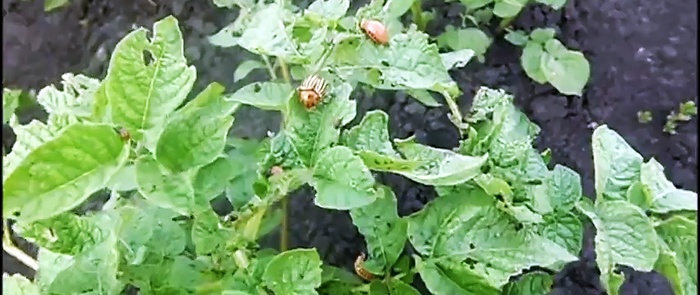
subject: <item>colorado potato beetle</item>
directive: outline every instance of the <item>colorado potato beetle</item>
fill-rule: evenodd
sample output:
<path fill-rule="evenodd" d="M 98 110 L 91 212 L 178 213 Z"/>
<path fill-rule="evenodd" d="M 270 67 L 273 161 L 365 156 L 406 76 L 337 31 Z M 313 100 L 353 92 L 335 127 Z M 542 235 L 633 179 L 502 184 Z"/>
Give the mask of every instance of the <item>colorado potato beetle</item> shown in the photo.
<path fill-rule="evenodd" d="M 388 44 L 389 40 L 389 35 L 387 29 L 384 24 L 376 20 L 365 20 L 367 19 L 361 21 L 360 26 L 366 35 L 376 43 L 383 45 Z"/>
<path fill-rule="evenodd" d="M 374 279 L 374 275 L 368 271 L 364 268 L 364 262 L 366 257 L 365 253 L 361 253 L 356 259 L 354 263 L 354 269 L 357 275 L 367 281 L 372 281 L 370 280 Z"/>
<path fill-rule="evenodd" d="M 312 75 L 307 77 L 297 89 L 299 92 L 300 101 L 302 102 L 307 109 L 313 108 L 320 103 L 325 95 L 328 84 L 324 79 L 316 75 Z"/>

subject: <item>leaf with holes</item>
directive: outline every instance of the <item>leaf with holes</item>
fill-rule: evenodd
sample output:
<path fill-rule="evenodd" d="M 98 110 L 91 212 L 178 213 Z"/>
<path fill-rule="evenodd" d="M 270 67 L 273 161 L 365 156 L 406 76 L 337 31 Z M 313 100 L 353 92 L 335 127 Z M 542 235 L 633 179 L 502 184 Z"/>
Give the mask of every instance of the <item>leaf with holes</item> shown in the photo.
<path fill-rule="evenodd" d="M 232 94 L 226 95 L 225 100 L 250 105 L 265 110 L 286 111 L 288 102 L 293 93 L 292 94 L 292 89 L 287 83 L 267 82 L 254 82 L 256 83 L 249 84 L 241 88 Z"/>
<path fill-rule="evenodd" d="M 125 128 L 135 140 L 143 140 L 147 132 L 151 138 L 146 138 L 145 143 L 156 143 L 157 137 L 147 131 L 162 130 L 167 116 L 171 113 L 185 100 L 193 85 L 196 75 L 195 67 L 188 66 L 184 54 L 182 34 L 178 27 L 178 22 L 172 15 L 155 23 L 153 31 L 154 37 L 149 41 L 146 29 L 141 28 L 131 32 L 117 44 L 111 59 L 105 80 L 105 93 L 108 101 L 112 122 Z"/>

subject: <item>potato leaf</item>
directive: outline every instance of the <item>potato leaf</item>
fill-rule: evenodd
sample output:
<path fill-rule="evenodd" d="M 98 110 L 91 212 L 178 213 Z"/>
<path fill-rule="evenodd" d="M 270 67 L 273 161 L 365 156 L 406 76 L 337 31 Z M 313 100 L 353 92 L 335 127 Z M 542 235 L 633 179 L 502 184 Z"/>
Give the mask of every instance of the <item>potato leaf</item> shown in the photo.
<path fill-rule="evenodd" d="M 343 133 L 341 139 L 344 145 L 350 148 L 361 157 L 367 167 L 373 170 L 382 171 L 407 170 L 411 170 L 418 167 L 418 162 L 404 159 L 395 151 L 389 137 L 387 128 L 389 120 L 388 115 L 379 109 L 367 112 L 360 123 Z"/>
<path fill-rule="evenodd" d="M 322 151 L 338 141 L 340 132 L 339 128 L 354 118 L 356 110 L 356 101 L 348 99 L 352 90 L 349 84 L 344 83 L 333 85 L 323 103 L 310 110 L 305 108 L 298 99 L 296 93 L 289 102 L 289 115 L 285 124 L 284 131 L 287 136 L 289 141 L 306 165 L 310 166 L 319 159 L 319 155 Z"/>
<path fill-rule="evenodd" d="M 248 105 L 251 105 L 264 110 L 286 111 L 289 100 L 292 95 L 292 89 L 287 83 L 267 82 L 254 82 L 256 83 L 249 84 L 239 89 L 235 92 L 226 96 L 226 100 Z"/>
<path fill-rule="evenodd" d="M 408 218 L 408 236 L 411 243 L 419 253 L 425 257 L 447 257 L 460 260 L 469 260 L 473 265 L 472 271 L 485 279 L 491 286 L 500 288 L 507 283 L 510 277 L 533 265 L 556 268 L 561 267 L 566 263 L 578 259 L 575 255 L 569 252 L 563 247 L 535 233 L 534 229 L 520 224 L 511 216 L 497 207 L 495 199 L 479 188 L 461 190 L 462 193 L 448 193 L 433 201 L 420 211 Z"/>
<path fill-rule="evenodd" d="M 668 180 L 664 174 L 664 167 L 653 158 L 649 162 L 641 164 L 641 174 L 640 172 L 641 183 L 648 187 L 651 194 L 651 205 L 649 209 L 653 212 L 658 213 L 667 213 L 673 211 L 688 210 L 697 211 L 697 193 L 682 189 L 678 189 Z"/>
<path fill-rule="evenodd" d="M 609 294 L 617 294 L 621 278 L 614 273 L 617 264 L 630 266 L 639 271 L 650 271 L 659 257 L 659 247 L 653 226 L 647 216 L 637 207 L 623 200 L 609 200 L 601 199 L 596 202 L 595 206 L 591 206 L 587 203 L 579 202 L 577 209 L 588 217 L 596 228 L 595 244 L 596 260 L 601 271 L 601 281 Z"/>
<path fill-rule="evenodd" d="M 622 200 L 626 199 L 626 193 L 628 189 L 640 176 L 643 159 L 619 134 L 612 130 L 606 125 L 601 125 L 594 130 L 592 137 L 592 146 L 595 174 L 595 187 L 597 200 Z"/>
<path fill-rule="evenodd" d="M 437 46 L 428 42 L 428 36 L 412 27 L 408 32 L 392 36 L 388 46 L 380 46 L 366 39 L 349 38 L 340 42 L 329 59 L 333 66 L 332 70 L 338 75 L 347 79 L 364 83 L 378 89 L 397 90 L 413 89 L 431 90 L 442 94 L 447 93 L 450 98 L 456 97 L 460 92 L 459 88 L 449 75 L 442 61 Z"/>
<path fill-rule="evenodd" d="M 318 294 L 315 289 L 321 285 L 322 274 L 321 261 L 319 256 L 315 249 L 295 249 L 278 254 L 270 261 L 266 268 L 262 277 L 264 285 L 277 294 L 281 295 L 304 294 Z"/>
<path fill-rule="evenodd" d="M 311 183 L 317 193 L 315 201 L 316 205 L 323 208 L 341 210 L 347 210 L 360 207 L 365 206 L 373 202 L 377 198 L 376 193 L 373 187 L 374 183 L 374 179 L 369 170 L 358 156 L 353 155 L 351 150 L 346 147 L 341 146 L 337 146 L 325 150 L 320 156 L 313 169 L 313 179 Z"/>
<path fill-rule="evenodd" d="M 481 174 L 481 166 L 485 164 L 489 154 L 475 157 L 461 155 L 452 151 L 423 145 L 416 143 L 413 138 L 402 140 L 395 140 L 397 149 L 400 152 L 408 159 L 420 163 L 419 167 L 415 169 L 407 171 L 390 171 L 402 175 L 417 182 L 430 185 L 441 185 L 443 186 L 461 184 Z"/>
<path fill-rule="evenodd" d="M 697 263 L 698 259 L 697 252 L 697 223 L 681 216 L 674 216 L 666 220 L 655 226 L 656 231 L 662 242 L 662 248 L 661 253 L 654 267 L 654 269 L 665 275 L 669 280 L 676 294 L 686 295 L 697 293 Z"/>
<path fill-rule="evenodd" d="M 83 123 L 69 126 L 57 136 L 32 150 L 10 174 L 3 182 L 3 215 L 8 216 L 18 213 L 17 217 L 26 222 L 48 218 L 72 209 L 84 201 L 94 192 L 104 187 L 110 178 L 126 161 L 129 151 L 119 135 L 111 126 Z"/>
<path fill-rule="evenodd" d="M 3 277 L 2 284 L 3 294 L 29 295 L 41 295 L 39 288 L 31 281 L 25 277 L 20 274 L 15 274 L 11 275 L 7 273 L 3 273 Z"/>
<path fill-rule="evenodd" d="M 474 294 L 495 295 L 499 294 L 499 290 L 494 287 L 471 267 L 465 263 L 460 263 L 452 261 L 447 261 L 442 263 L 432 260 L 423 261 L 416 256 L 416 267 L 427 288 L 432 294 L 441 295 L 469 295 Z"/>
<path fill-rule="evenodd" d="M 153 31 L 154 35 L 151 41 L 147 38 L 147 30 L 142 28 L 131 32 L 117 44 L 111 59 L 107 75 L 104 81 L 105 85 L 105 92 L 111 113 L 111 121 L 125 128 L 135 140 L 144 139 L 145 133 L 152 130 L 162 130 L 167 116 L 171 113 L 185 100 L 193 85 L 197 73 L 193 66 L 188 66 L 184 54 L 182 35 L 178 27 L 178 22 L 174 17 L 170 16 L 155 23 Z M 146 138 L 146 143 L 155 143 L 158 138 Z"/>
<path fill-rule="evenodd" d="M 506 295 L 532 295 L 547 294 L 550 292 L 554 282 L 552 276 L 546 273 L 539 271 L 531 272 L 524 275 L 515 282 L 510 283 L 506 286 L 501 294 Z"/>
<path fill-rule="evenodd" d="M 188 170 L 183 172 L 173 174 L 169 172 L 163 167 L 151 156 L 145 156 L 138 159 L 136 163 L 136 174 L 139 193 L 150 202 L 158 206 L 175 211 L 184 215 L 191 213 L 196 208 L 196 204 L 202 204 L 196 201 L 194 190 L 192 184 L 193 172 Z"/>
<path fill-rule="evenodd" d="M 118 238 L 115 229 L 119 228 L 121 221 L 119 215 L 108 213 L 99 213 L 86 219 L 102 231 L 103 239 L 98 243 L 87 248 L 76 256 L 56 253 L 41 247 L 38 254 L 39 268 L 35 280 L 40 289 L 42 294 L 79 294 L 87 292 L 110 294 L 118 293 L 123 288 L 123 284 L 117 278 L 119 259 L 119 253 L 117 249 Z"/>
<path fill-rule="evenodd" d="M 353 209 L 350 212 L 353 222 L 365 239 L 370 258 L 365 262 L 365 268 L 371 272 L 379 275 L 383 274 L 396 262 L 404 248 L 407 239 L 406 232 L 406 221 L 398 216 L 397 209 L 397 200 L 390 188 L 383 186 L 377 190 L 378 196 L 375 201 L 365 206 Z"/>
<path fill-rule="evenodd" d="M 225 88 L 217 83 L 212 83 L 193 100 L 175 113 L 160 136 L 156 145 L 155 156 L 159 163 L 175 173 L 211 163 L 223 152 L 228 132 L 234 120 L 231 115 L 237 108 L 239 104 L 224 100 L 222 94 Z"/>

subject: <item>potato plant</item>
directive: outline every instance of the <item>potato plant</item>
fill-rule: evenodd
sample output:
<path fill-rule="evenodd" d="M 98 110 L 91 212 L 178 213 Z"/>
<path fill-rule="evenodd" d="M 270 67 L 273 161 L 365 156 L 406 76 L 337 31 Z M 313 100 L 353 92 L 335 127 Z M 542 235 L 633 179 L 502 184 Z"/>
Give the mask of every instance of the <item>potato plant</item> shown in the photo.
<path fill-rule="evenodd" d="M 254 82 L 232 92 L 215 82 L 189 100 L 197 72 L 183 56 L 183 39 L 176 19 L 169 16 L 155 23 L 151 35 L 142 27 L 126 35 L 116 46 L 104 79 L 65 74 L 61 89 L 48 85 L 36 97 L 49 115 L 47 120 L 20 124 L 14 114 L 8 121 L 18 139 L 3 161 L 3 214 L 5 221 L 3 249 L 37 271 L 33 281 L 19 275 L 3 275 L 3 294 L 118 294 L 135 289 L 144 294 L 420 294 L 412 282 L 419 277 L 431 294 L 544 294 L 551 288 L 552 274 L 576 259 L 582 244 L 582 223 L 588 219 L 597 227 L 596 252 L 602 282 L 610 294 L 616 294 L 623 278 L 615 269 L 619 264 L 645 271 L 655 269 L 668 277 L 678 294 L 696 293 L 696 193 L 673 187 L 654 158 L 645 162 L 619 135 L 605 125 L 595 129 L 592 140 L 596 190 L 595 203 L 583 196 L 580 175 L 563 165 L 550 165 L 548 151 L 540 152 L 532 144 L 540 129 L 513 105 L 513 97 L 501 90 L 480 88 L 469 111 L 462 114 L 455 103 L 461 92 L 446 71 L 467 63 L 474 53 L 468 50 L 444 53 L 414 26 L 391 35 L 388 45 L 375 44 L 357 26 L 363 18 L 380 18 L 385 8 L 376 1 L 347 17 L 348 1 L 317 1 L 304 11 L 284 3 L 254 3 L 231 32 L 238 46 L 259 55 L 272 80 Z M 324 264 L 315 248 L 286 249 L 286 195 L 306 184 L 315 190 L 314 206 L 347 212 L 366 241 L 367 253 L 359 253 L 354 271 Z M 413 138 L 391 139 L 388 130 L 388 115 L 379 109 L 367 112 L 357 125 L 348 124 L 357 116 L 353 90 L 359 87 L 400 90 L 437 102 L 430 92 L 440 93 L 462 135 L 458 149 L 441 149 L 419 143 Z M 411 216 L 399 216 L 395 193 L 372 177 L 374 172 L 394 173 L 435 188 L 439 197 Z M 259 142 L 237 139 L 228 133 L 241 104 L 282 113 L 280 131 Z M 296 86 L 311 73 L 328 81 L 328 91 L 317 106 L 307 107 L 301 101 Z M 9 235 L 10 220 L 14 232 L 40 247 L 36 260 L 17 249 Z M 257 241 L 281 223 L 282 237 L 279 249 L 261 248 Z M 78 213 L 76 208 L 94 195 L 107 193 L 110 197 L 100 210 Z M 226 217 L 216 214 L 209 201 L 224 194 L 235 207 Z M 404 251 L 407 242 L 416 250 L 412 256 Z M 4 114 L 11 114 L 10 105 L 3 100 Z"/>
<path fill-rule="evenodd" d="M 444 32 L 434 38 L 441 49 L 452 50 L 470 49 L 474 51 L 479 61 L 484 62 L 486 53 L 494 38 L 498 38 L 507 32 L 505 39 L 517 46 L 524 47 L 520 58 L 521 64 L 527 76 L 539 84 L 549 83 L 562 94 L 581 96 L 590 75 L 590 65 L 581 52 L 568 49 L 558 40 L 554 38 L 555 32 L 552 28 L 538 28 L 529 33 L 511 28 L 511 23 L 527 5 L 546 5 L 558 11 L 565 5 L 566 0 L 449 0 L 445 2 L 460 2 L 464 8 L 461 27 L 447 26 Z M 422 10 L 421 0 L 392 0 L 386 1 L 384 21 L 398 27 L 402 26 L 397 18 L 410 11 L 412 20 L 420 30 L 425 30 L 427 23 L 434 18 L 433 14 Z"/>

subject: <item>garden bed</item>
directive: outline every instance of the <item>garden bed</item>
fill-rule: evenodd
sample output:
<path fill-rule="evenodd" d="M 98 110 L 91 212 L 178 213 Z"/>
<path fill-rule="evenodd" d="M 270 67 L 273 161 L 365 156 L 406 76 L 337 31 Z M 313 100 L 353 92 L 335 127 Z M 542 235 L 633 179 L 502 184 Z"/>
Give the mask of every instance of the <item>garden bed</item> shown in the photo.
<path fill-rule="evenodd" d="M 591 145 L 592 126 L 606 124 L 619 133 L 646 158 L 653 156 L 666 168 L 666 175 L 677 187 L 697 191 L 697 131 L 695 119 L 678 127 L 675 136 L 662 132 L 665 116 L 680 103 L 697 97 L 697 72 L 695 42 L 697 32 L 695 8 L 671 1 L 645 1 L 641 2 L 569 0 L 564 9 L 557 11 L 532 5 L 514 21 L 514 27 L 527 30 L 544 26 L 557 28 L 559 38 L 567 47 L 582 51 L 591 63 L 591 77 L 582 97 L 564 96 L 548 85 L 538 86 L 523 72 L 518 58 L 520 49 L 498 38 L 488 51 L 484 65 L 472 61 L 467 67 L 451 71 L 451 75 L 465 94 L 458 100 L 462 109 L 467 110 L 475 91 L 481 86 L 502 88 L 516 97 L 516 103 L 528 117 L 542 128 L 537 147 L 552 149 L 552 161 L 565 165 L 582 174 L 584 195 L 593 196 L 593 167 Z M 46 14 L 41 2 L 3 1 L 3 83 L 5 87 L 37 89 L 60 80 L 60 75 L 66 72 L 82 73 L 103 78 L 112 48 L 135 25 L 151 28 L 154 21 L 171 14 L 177 17 L 184 35 L 187 59 L 196 66 L 198 79 L 193 94 L 215 80 L 231 90 L 244 85 L 245 81 L 233 83 L 233 71 L 239 63 L 252 55 L 239 48 L 227 49 L 217 48 L 208 43 L 207 37 L 236 18 L 230 11 L 215 8 L 211 2 L 176 0 L 154 5 L 147 1 L 76 1 L 71 6 Z M 325 210 L 314 206 L 310 190 L 303 189 L 293 195 L 291 201 L 291 247 L 316 247 L 325 262 L 350 269 L 358 253 L 364 246 L 363 240 L 346 212 Z M 382 109 L 390 115 L 390 136 L 401 138 L 414 134 L 418 142 L 439 148 L 451 148 L 457 145 L 457 131 L 446 116 L 447 107 L 433 108 L 426 107 L 402 93 L 378 91 L 358 99 L 358 121 L 367 110 Z M 603 294 L 594 260 L 591 235 L 589 230 L 579 262 L 572 263 L 555 277 L 555 289 L 552 294 Z M 382 182 L 393 188 L 398 200 L 399 214 L 403 216 L 416 212 L 436 196 L 432 189 L 396 175 L 380 175 Z M 267 112 L 251 109 L 237 116 L 233 135 L 247 137 L 263 137 L 268 130 L 276 130 L 280 119 Z M 622 294 L 672 294 L 666 280 L 657 275 L 635 272 L 622 287 Z M 457 22 L 459 11 L 457 4 L 445 4 L 440 1 L 424 1 L 424 10 L 436 8 L 437 18 L 427 28 L 428 33 L 438 34 L 446 23 Z M 31 274 L 4 253 L 3 272 Z M 637 111 L 650 110 L 655 120 L 644 125 L 637 120 Z M 32 111 L 23 114 L 23 120 L 43 115 Z M 7 150 L 11 141 L 4 132 L 3 141 Z M 263 71 L 256 72 L 248 80 L 265 75 Z"/>

